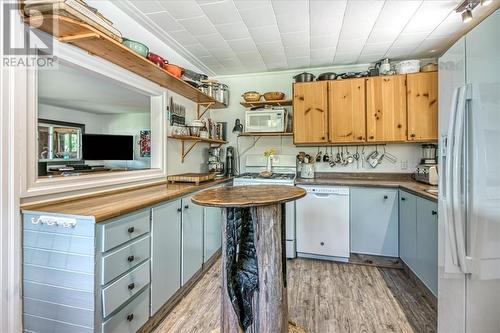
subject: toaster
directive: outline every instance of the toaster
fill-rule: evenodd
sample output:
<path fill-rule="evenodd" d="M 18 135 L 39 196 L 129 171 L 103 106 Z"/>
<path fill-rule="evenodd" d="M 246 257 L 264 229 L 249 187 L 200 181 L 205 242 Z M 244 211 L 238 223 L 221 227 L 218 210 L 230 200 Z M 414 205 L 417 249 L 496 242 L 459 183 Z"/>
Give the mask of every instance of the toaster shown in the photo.
<path fill-rule="evenodd" d="M 437 165 L 435 164 L 422 164 L 417 167 L 417 168 L 414 175 L 415 175 L 415 180 L 420 182 L 425 183 L 432 185 L 438 185 L 438 176 Z"/>

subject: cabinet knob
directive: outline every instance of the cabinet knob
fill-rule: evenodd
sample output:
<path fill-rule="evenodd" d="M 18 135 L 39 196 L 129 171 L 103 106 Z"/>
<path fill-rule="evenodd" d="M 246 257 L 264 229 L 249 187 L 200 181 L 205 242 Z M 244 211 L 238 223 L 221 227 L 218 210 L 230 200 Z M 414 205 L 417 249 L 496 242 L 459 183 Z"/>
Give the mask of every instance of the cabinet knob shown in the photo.
<path fill-rule="evenodd" d="M 133 262 L 135 260 L 135 256 L 133 255 L 131 255 L 127 257 L 127 261 L 129 262 Z"/>
<path fill-rule="evenodd" d="M 189 205 L 185 205 L 184 208 L 184 209 L 188 209 L 189 207 Z"/>
<path fill-rule="evenodd" d="M 135 284 L 133 283 L 131 283 L 127 286 L 129 290 L 133 290 L 135 288 Z"/>
<path fill-rule="evenodd" d="M 133 233 L 135 230 L 136 229 L 132 226 L 127 229 L 128 233 Z"/>
<path fill-rule="evenodd" d="M 181 208 L 177 208 L 177 212 L 180 213 L 181 213 L 182 209 Z"/>
<path fill-rule="evenodd" d="M 405 197 L 401 197 L 401 200 L 404 201 L 407 199 Z"/>
<path fill-rule="evenodd" d="M 411 134 L 410 137 L 414 138 L 416 135 L 415 134 Z"/>
<path fill-rule="evenodd" d="M 386 195 L 384 195 L 384 199 L 388 199 L 388 196 Z"/>
<path fill-rule="evenodd" d="M 325 139 L 324 135 L 322 138 L 321 136 L 321 140 L 325 140 Z"/>
<path fill-rule="evenodd" d="M 373 139 L 374 139 L 374 136 L 371 136 L 368 138 Z"/>
<path fill-rule="evenodd" d="M 323 246 L 324 246 L 324 242 L 320 242 L 320 245 Z"/>
<path fill-rule="evenodd" d="M 134 317 L 133 313 L 129 314 L 128 314 L 126 318 L 127 320 L 127 321 L 131 322 L 134 318 Z"/>
<path fill-rule="evenodd" d="M 432 215 L 437 215 L 437 211 L 433 210 L 432 211 Z"/>

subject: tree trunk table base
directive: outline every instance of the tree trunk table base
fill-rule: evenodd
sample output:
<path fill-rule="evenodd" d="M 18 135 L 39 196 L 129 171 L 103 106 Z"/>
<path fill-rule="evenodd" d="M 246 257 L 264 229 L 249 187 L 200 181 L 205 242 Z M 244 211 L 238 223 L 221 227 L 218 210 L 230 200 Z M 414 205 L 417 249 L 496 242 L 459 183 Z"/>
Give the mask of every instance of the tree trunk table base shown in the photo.
<path fill-rule="evenodd" d="M 206 190 L 196 194 L 191 198 L 194 203 L 206 206 L 226 208 L 223 212 L 222 238 L 222 261 L 221 274 L 222 278 L 221 299 L 221 333 L 269 333 L 306 332 L 294 324 L 290 325 L 288 319 L 288 312 L 286 282 L 286 244 L 285 221 L 285 203 L 305 196 L 305 190 L 296 187 L 273 185 L 255 185 L 253 186 L 223 187 Z"/>

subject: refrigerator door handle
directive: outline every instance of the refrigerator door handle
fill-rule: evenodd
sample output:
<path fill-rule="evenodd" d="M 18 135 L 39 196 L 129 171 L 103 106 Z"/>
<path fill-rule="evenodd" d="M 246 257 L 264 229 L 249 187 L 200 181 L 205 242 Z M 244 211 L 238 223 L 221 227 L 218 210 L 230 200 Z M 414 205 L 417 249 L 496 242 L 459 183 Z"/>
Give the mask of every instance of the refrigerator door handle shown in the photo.
<path fill-rule="evenodd" d="M 468 273 L 466 254 L 465 232 L 466 214 L 464 207 L 466 203 L 463 193 L 465 190 L 464 178 L 465 178 L 464 172 L 466 159 L 465 156 L 465 131 L 466 115 L 467 99 L 466 86 L 461 88 L 456 114 L 456 118 L 454 134 L 452 177 L 454 184 L 451 195 L 453 223 L 452 223 L 455 236 L 456 246 L 454 246 L 457 252 L 458 265 L 463 273 Z"/>

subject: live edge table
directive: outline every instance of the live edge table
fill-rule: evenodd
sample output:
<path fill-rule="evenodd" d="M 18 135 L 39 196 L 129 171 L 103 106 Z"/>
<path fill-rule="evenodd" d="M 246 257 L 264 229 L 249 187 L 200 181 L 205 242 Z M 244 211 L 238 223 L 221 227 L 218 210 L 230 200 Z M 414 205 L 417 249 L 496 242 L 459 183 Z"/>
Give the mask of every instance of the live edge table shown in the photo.
<path fill-rule="evenodd" d="M 251 186 L 220 187 L 199 192 L 192 197 L 193 203 L 205 206 L 225 208 L 223 212 L 222 273 L 222 302 L 221 333 L 251 332 L 256 333 L 283 333 L 289 331 L 287 302 L 286 279 L 285 226 L 285 210 L 284 203 L 305 197 L 306 191 L 297 187 L 274 185 L 249 185 Z"/>

